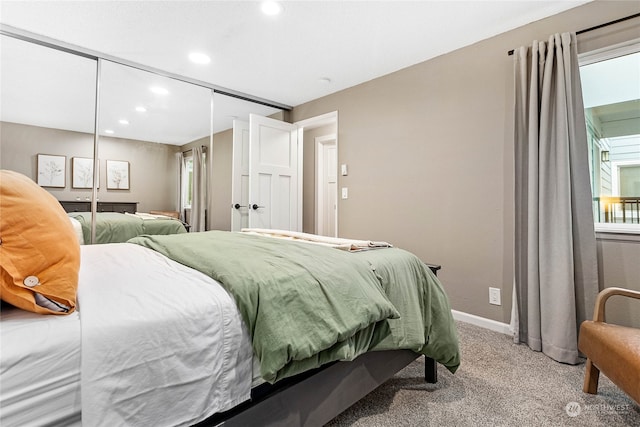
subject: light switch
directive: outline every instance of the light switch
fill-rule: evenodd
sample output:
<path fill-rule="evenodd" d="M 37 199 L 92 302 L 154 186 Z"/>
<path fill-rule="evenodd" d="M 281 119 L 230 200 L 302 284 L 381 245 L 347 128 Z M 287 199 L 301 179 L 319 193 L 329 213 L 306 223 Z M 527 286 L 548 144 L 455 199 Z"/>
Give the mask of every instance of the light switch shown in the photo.
<path fill-rule="evenodd" d="M 348 174 L 347 164 L 341 164 L 341 175 L 343 176 L 347 176 Z"/>
<path fill-rule="evenodd" d="M 348 188 L 346 187 L 344 187 L 340 190 L 342 190 L 342 199 L 348 199 Z"/>

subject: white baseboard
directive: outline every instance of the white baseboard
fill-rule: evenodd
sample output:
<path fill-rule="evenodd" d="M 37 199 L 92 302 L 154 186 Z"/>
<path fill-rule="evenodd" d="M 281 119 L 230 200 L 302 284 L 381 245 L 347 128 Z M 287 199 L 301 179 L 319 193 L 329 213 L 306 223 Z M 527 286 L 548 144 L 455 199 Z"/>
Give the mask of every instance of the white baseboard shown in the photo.
<path fill-rule="evenodd" d="M 468 323 L 487 329 L 507 335 L 511 335 L 510 326 L 509 324 L 504 323 L 459 311 L 452 310 L 453 319 Z"/>

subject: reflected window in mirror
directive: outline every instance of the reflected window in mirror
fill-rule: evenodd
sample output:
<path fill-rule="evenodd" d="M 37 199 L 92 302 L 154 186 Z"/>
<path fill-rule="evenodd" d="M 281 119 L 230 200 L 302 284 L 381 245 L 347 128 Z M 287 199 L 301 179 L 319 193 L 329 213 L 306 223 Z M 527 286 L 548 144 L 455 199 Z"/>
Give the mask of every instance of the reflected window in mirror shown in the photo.
<path fill-rule="evenodd" d="M 182 205 L 184 209 L 191 209 L 193 190 L 193 157 L 191 153 L 188 153 L 184 158 L 182 168 L 182 184 L 183 200 Z"/>

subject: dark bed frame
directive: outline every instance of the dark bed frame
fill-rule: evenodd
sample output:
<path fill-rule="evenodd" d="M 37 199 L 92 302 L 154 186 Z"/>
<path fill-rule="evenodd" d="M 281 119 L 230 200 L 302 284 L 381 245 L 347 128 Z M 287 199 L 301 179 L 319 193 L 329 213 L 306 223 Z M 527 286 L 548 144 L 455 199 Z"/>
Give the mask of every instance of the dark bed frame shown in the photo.
<path fill-rule="evenodd" d="M 275 384 L 263 384 L 252 390 L 250 400 L 227 412 L 215 414 L 211 417 L 199 423 L 194 427 L 217 426 L 239 427 L 288 426 L 294 427 L 307 426 L 322 426 L 351 406 L 419 357 L 421 355 L 409 350 L 370 351 L 349 362 L 335 362 L 324 367 L 282 380 Z M 432 359 L 425 357 L 425 381 L 434 384 L 437 380 L 436 362 Z"/>
<path fill-rule="evenodd" d="M 252 390 L 250 400 L 228 411 L 216 414 L 193 426 L 198 427 L 220 426 L 237 427 L 289 426 L 293 427 L 308 426 L 322 426 L 331 420 L 385 382 L 421 355 L 410 350 L 387 350 L 366 353 L 349 362 L 339 361 L 280 381 L 275 384 L 262 384 Z M 425 381 L 429 383 L 437 383 L 437 367 L 434 359 L 425 356 Z M 442 268 L 438 265 L 426 264 L 435 273 Z"/>

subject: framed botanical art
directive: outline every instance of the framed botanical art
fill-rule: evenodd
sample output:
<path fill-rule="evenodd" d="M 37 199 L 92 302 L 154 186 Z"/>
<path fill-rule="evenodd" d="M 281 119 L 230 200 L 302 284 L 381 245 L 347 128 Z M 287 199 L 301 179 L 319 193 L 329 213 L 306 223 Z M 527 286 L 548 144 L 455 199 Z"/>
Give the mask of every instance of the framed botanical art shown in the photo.
<path fill-rule="evenodd" d="M 89 189 L 93 188 L 93 158 L 72 157 L 72 188 L 79 189 Z"/>
<path fill-rule="evenodd" d="M 37 154 L 37 184 L 43 187 L 64 188 L 66 187 L 66 156 L 42 154 Z"/>
<path fill-rule="evenodd" d="M 125 161 L 107 160 L 106 162 L 107 190 L 130 190 L 129 175 L 129 162 Z"/>

